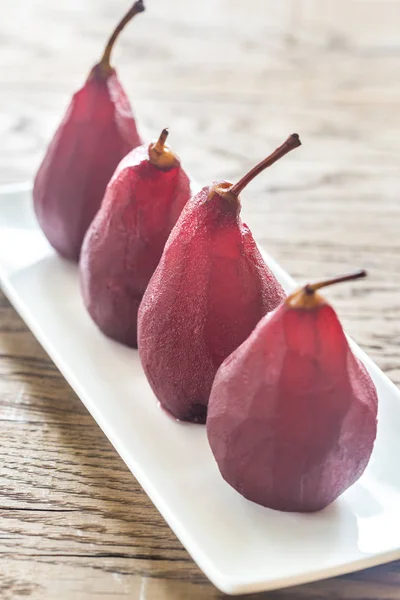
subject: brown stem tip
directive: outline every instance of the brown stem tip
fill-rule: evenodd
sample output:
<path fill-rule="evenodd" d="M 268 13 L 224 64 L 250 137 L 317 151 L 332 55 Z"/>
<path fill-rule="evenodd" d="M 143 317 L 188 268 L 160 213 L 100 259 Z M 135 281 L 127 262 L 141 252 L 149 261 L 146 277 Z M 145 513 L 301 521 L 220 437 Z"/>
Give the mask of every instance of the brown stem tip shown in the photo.
<path fill-rule="evenodd" d="M 288 153 L 301 145 L 301 142 L 298 134 L 294 133 L 289 136 L 286 141 L 271 154 L 252 169 L 238 182 L 230 188 L 229 192 L 237 197 L 251 181 L 264 170 L 273 164 Z"/>
<path fill-rule="evenodd" d="M 163 151 L 165 143 L 169 134 L 169 132 L 168 128 L 164 128 L 161 133 L 158 140 L 155 145 L 155 150 L 161 152 Z"/>
<path fill-rule="evenodd" d="M 179 165 L 179 160 L 169 147 L 168 145 L 165 145 L 169 132 L 168 128 L 164 128 L 161 133 L 157 141 L 157 142 L 150 144 L 148 152 L 149 152 L 149 162 L 161 170 L 168 170 Z"/>
<path fill-rule="evenodd" d="M 346 275 L 333 278 L 314 283 L 315 284 L 308 284 L 304 286 L 304 290 L 306 294 L 311 295 L 321 288 L 329 286 L 338 283 L 351 281 L 363 278 L 367 276 L 366 270 L 358 270 L 354 272 Z"/>
<path fill-rule="evenodd" d="M 144 0 L 137 0 L 130 9 L 121 20 L 118 24 L 110 37 L 105 49 L 102 57 L 99 63 L 105 72 L 109 71 L 111 68 L 110 60 L 113 47 L 116 40 L 121 32 L 125 27 L 132 19 L 136 15 L 144 11 L 145 7 L 143 1 Z"/>

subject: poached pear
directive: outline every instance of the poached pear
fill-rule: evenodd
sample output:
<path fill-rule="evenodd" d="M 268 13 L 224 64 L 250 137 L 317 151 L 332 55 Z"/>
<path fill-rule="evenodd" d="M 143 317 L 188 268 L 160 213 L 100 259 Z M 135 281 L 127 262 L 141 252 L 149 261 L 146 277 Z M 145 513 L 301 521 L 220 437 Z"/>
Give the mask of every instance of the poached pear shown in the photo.
<path fill-rule="evenodd" d="M 139 310 L 138 325 L 139 352 L 144 370 L 155 394 L 163 407 L 179 420 L 205 423 L 209 396 L 215 373 L 220 365 L 250 334 L 261 318 L 285 299 L 285 293 L 272 272 L 264 261 L 249 229 L 240 218 L 240 193 L 255 176 L 300 144 L 299 135 L 293 134 L 277 150 L 255 167 L 236 184 L 220 181 L 205 187 L 188 202 L 165 247 L 162 257 L 145 293 Z"/>
<path fill-rule="evenodd" d="M 136 125 L 128 99 L 116 72 L 110 63 L 111 51 L 120 32 L 135 15 L 144 11 L 143 0 L 137 0 L 115 29 L 106 47 L 100 62 L 92 68 L 83 87 L 75 93 L 64 117 L 49 146 L 35 178 L 33 192 L 34 208 L 39 223 L 47 239 L 59 254 L 68 259 L 78 261 L 84 235 L 100 206 L 107 185 L 120 160 L 131 150 L 142 143 Z"/>
<path fill-rule="evenodd" d="M 271 314 L 263 318 L 249 337 L 221 366 L 215 378 L 210 397 L 207 425 L 207 432 L 212 451 L 224 479 L 244 497 L 266 507 L 283 511 L 309 512 L 322 509 L 331 503 L 359 478 L 367 466 L 376 438 L 378 400 L 375 386 L 364 366 L 353 353 L 335 311 L 317 291 L 324 286 L 363 277 L 365 272 L 361 272 L 305 286 L 291 295 Z"/>
<path fill-rule="evenodd" d="M 102 332 L 115 340 L 132 347 L 137 347 L 137 313 L 143 295 L 150 279 L 160 259 L 169 234 L 191 194 L 190 181 L 177 157 L 166 143 L 168 131 L 164 128 L 157 142 L 136 148 L 121 161 L 107 187 L 103 202 L 85 237 L 80 258 L 80 279 L 84 302 L 89 313 Z"/>

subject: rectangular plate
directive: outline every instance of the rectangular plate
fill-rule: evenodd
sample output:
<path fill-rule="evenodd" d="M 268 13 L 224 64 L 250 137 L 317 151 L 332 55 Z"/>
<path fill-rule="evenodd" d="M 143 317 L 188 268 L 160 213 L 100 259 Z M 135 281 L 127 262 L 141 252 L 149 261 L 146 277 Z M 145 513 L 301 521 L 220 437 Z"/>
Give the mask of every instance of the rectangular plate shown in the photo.
<path fill-rule="evenodd" d="M 370 464 L 362 478 L 335 503 L 322 512 L 304 515 L 282 513 L 263 508 L 244 499 L 222 480 L 208 445 L 204 427 L 174 422 L 161 411 L 143 373 L 137 352 L 110 341 L 99 332 L 86 313 L 79 292 L 77 267 L 57 257 L 39 230 L 34 217 L 29 186 L 5 186 L 0 196 L 0 279 L 4 292 L 100 426 L 165 519 L 207 577 L 222 591 L 229 594 L 249 593 L 303 583 L 361 569 L 400 558 L 400 411 L 400 392 L 365 354 L 353 343 L 353 349 L 365 364 L 377 386 L 380 400 L 378 437 Z M 266 259 L 286 289 L 291 291 L 295 282 L 266 254 Z"/>

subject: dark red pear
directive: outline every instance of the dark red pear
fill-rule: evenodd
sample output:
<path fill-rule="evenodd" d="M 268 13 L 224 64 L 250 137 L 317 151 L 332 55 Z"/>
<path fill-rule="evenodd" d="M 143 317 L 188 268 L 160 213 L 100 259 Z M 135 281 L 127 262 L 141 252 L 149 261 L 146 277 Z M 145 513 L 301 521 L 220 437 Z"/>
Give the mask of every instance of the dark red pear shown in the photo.
<path fill-rule="evenodd" d="M 111 50 L 120 32 L 135 15 L 145 10 L 142 0 L 138 0 L 120 22 L 110 38 L 100 62 L 93 67 L 83 87 L 74 94 L 65 116 L 48 148 L 35 179 L 33 191 L 34 207 L 40 225 L 49 242 L 63 257 L 78 261 L 84 236 L 102 201 L 107 184 L 119 162 L 129 151 L 142 143 L 139 135 L 128 99 L 115 70 L 110 63 Z"/>
<path fill-rule="evenodd" d="M 294 293 L 271 314 L 263 318 L 250 336 L 221 366 L 215 378 L 210 398 L 207 426 L 208 439 L 222 475 L 227 482 L 246 498 L 267 507 L 283 511 L 309 512 L 322 509 L 330 504 L 360 477 L 368 463 L 376 437 L 378 400 L 375 386 L 361 361 L 354 356 L 335 311 L 317 291 L 324 286 L 365 276 L 365 270 L 350 275 L 303 287 Z"/>
<path fill-rule="evenodd" d="M 140 302 L 150 279 L 160 260 L 166 241 L 182 210 L 191 195 L 190 182 L 177 157 L 165 143 L 169 131 L 164 128 L 157 143 L 137 147 L 121 161 L 107 188 L 103 202 L 85 237 L 80 258 L 80 281 L 85 304 L 93 320 L 106 335 L 128 346 L 137 347 L 137 315 Z"/>
<path fill-rule="evenodd" d="M 285 297 L 284 291 L 264 261 L 248 227 L 241 221 L 239 192 L 260 172 L 300 144 L 299 136 L 293 133 L 284 144 L 252 170 L 235 185 L 222 181 L 205 187 L 188 202 L 166 245 L 163 255 L 146 291 L 139 311 L 138 328 L 139 350 L 144 370 L 155 394 L 163 407 L 179 420 L 205 423 L 210 390 L 216 371 L 225 358 L 245 340 L 262 317 L 276 307 Z"/>

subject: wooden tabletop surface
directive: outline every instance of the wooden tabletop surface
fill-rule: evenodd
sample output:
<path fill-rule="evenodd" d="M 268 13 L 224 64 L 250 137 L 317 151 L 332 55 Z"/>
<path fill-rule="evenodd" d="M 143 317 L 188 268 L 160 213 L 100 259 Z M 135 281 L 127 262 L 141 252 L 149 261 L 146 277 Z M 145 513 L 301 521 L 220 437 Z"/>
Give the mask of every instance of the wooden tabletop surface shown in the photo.
<path fill-rule="evenodd" d="M 114 57 L 124 84 L 128 90 L 139 122 L 155 136 L 165 124 L 170 127 L 170 141 L 192 174 L 203 183 L 216 178 L 236 179 L 293 131 L 299 131 L 304 145 L 256 180 L 244 195 L 243 216 L 257 237 L 293 276 L 301 280 L 334 274 L 365 266 L 371 277 L 357 285 L 341 286 L 328 292 L 350 334 L 398 385 L 400 381 L 400 186 L 399 167 L 400 133 L 400 3 L 395 1 L 321 0 L 202 0 L 147 0 L 148 9 L 122 36 Z M 216 599 L 224 596 L 207 581 L 148 499 L 104 435 L 4 296 L 0 294 L 0 595 L 1 599 L 82 600 L 125 598 L 144 600 Z M 130 0 L 16 0 L 2 3 L 0 23 L 0 182 L 30 180 L 73 90 L 80 86 L 91 65 L 99 58 L 104 41 Z M 257 596 L 260 600 L 289 599 L 383 600 L 400 598 L 400 566 L 399 562 L 351 575 Z"/>

